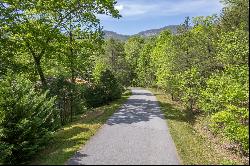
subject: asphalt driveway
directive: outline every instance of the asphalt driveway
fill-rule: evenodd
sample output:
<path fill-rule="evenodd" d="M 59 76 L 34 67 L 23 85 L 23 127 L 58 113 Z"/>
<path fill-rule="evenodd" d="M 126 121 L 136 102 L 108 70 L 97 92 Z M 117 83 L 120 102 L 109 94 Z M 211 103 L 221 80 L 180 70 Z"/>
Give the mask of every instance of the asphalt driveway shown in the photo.
<path fill-rule="evenodd" d="M 67 163 L 70 165 L 85 165 L 83 164 L 92 165 L 145 165 L 150 164 L 176 165 L 180 164 L 179 158 L 174 144 L 170 134 L 164 117 L 160 110 L 158 103 L 155 96 L 150 91 L 138 88 L 132 88 L 132 95 L 124 105 L 114 114 L 110 118 L 102 128 L 98 131 L 96 135 L 91 138 L 84 147 L 73 156 Z"/>

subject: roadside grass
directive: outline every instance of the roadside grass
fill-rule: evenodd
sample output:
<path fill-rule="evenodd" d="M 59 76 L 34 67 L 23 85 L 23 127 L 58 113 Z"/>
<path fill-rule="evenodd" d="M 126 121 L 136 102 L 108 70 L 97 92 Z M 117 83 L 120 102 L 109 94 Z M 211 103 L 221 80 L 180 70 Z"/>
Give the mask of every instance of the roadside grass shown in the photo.
<path fill-rule="evenodd" d="M 85 114 L 74 117 L 74 122 L 64 126 L 54 133 L 52 141 L 32 160 L 31 160 L 30 164 L 35 165 L 60 165 L 65 164 L 65 162 L 77 152 L 98 130 L 115 111 L 121 107 L 121 106 L 127 99 L 131 95 L 131 91 L 126 91 L 123 95 L 121 99 L 112 102 L 107 105 L 99 107 L 85 113 Z"/>
<path fill-rule="evenodd" d="M 231 159 L 229 155 L 217 149 L 219 148 L 205 136 L 194 128 L 195 125 L 200 125 L 200 123 L 196 123 L 195 117 L 186 111 L 184 109 L 179 103 L 173 101 L 169 95 L 164 94 L 161 90 L 153 89 L 149 89 L 157 98 L 161 107 L 161 110 L 164 114 L 167 121 L 170 132 L 173 139 L 175 143 L 177 150 L 182 162 L 182 164 L 187 165 L 223 165 L 244 164 L 240 161 Z"/>

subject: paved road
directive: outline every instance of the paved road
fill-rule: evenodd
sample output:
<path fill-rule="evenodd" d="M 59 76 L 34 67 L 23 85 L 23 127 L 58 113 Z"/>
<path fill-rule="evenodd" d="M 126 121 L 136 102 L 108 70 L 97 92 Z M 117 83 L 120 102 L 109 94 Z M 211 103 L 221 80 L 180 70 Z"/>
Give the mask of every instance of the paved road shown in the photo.
<path fill-rule="evenodd" d="M 170 165 L 176 165 L 180 164 L 175 146 L 170 135 L 166 122 L 162 114 L 159 109 L 158 103 L 155 96 L 153 96 L 151 92 L 138 88 L 132 88 L 132 95 L 128 100 L 106 123 L 98 132 L 98 133 L 89 140 L 87 144 L 70 159 L 66 164 L 73 165 L 122 165 L 147 165 L 149 164 L 154 165 L 159 164 Z"/>

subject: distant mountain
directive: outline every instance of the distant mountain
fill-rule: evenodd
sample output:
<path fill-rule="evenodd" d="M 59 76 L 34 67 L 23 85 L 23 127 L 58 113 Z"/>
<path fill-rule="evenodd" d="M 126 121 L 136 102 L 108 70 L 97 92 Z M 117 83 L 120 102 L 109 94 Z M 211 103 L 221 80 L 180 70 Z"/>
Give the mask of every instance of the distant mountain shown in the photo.
<path fill-rule="evenodd" d="M 129 38 L 129 35 L 124 35 L 116 33 L 116 32 L 104 30 L 104 35 L 105 33 L 104 38 L 107 39 L 112 38 L 121 40 L 125 40 Z"/>
<path fill-rule="evenodd" d="M 170 26 L 166 26 L 162 28 L 156 29 L 152 29 L 140 32 L 136 35 L 138 35 L 146 37 L 157 35 L 162 31 L 168 29 L 174 34 L 177 34 L 177 30 L 179 26 L 180 25 L 168 25 Z"/>
<path fill-rule="evenodd" d="M 177 34 L 177 30 L 179 26 L 180 25 L 168 25 L 170 26 L 166 26 L 162 28 L 156 29 L 152 29 L 140 32 L 134 35 L 124 35 L 116 33 L 116 32 L 104 30 L 104 35 L 105 33 L 104 38 L 107 39 L 112 38 L 116 39 L 125 40 L 129 38 L 131 36 L 136 36 L 136 35 L 144 37 L 148 37 L 157 35 L 162 31 L 168 29 L 174 34 Z"/>

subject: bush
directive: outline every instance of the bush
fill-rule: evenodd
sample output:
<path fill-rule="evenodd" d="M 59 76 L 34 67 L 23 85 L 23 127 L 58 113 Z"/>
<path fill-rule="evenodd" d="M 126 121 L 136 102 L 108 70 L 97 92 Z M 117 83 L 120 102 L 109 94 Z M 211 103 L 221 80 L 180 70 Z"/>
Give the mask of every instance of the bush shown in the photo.
<path fill-rule="evenodd" d="M 15 76 L 8 74 L 0 83 L 0 162 L 5 163 L 11 164 L 22 163 L 25 161 L 37 151 L 42 148 L 44 144 L 48 142 L 51 134 L 58 126 L 58 116 L 57 111 L 54 106 L 55 97 L 49 99 L 47 96 L 48 91 L 44 92 L 40 92 L 36 91 L 34 85 L 28 80 L 21 75 Z"/>
<path fill-rule="evenodd" d="M 181 99 L 182 101 L 185 105 L 187 109 L 192 111 L 193 109 L 197 109 L 197 106 L 196 106 L 198 98 L 199 98 L 201 86 L 201 81 L 202 77 L 199 73 L 198 69 L 192 67 L 191 70 L 186 71 L 182 73 L 181 72 L 181 77 L 180 81 L 182 94 Z"/>
<path fill-rule="evenodd" d="M 99 82 L 100 85 L 104 91 L 105 96 L 104 97 L 105 102 L 109 102 L 114 100 L 120 98 L 122 93 L 122 88 L 121 83 L 120 85 L 118 81 L 115 77 L 113 73 L 109 70 L 104 70 L 106 71 L 101 72 L 101 74 Z"/>
<path fill-rule="evenodd" d="M 246 153 L 249 153 L 249 128 L 247 124 L 247 120 L 249 116 L 249 110 L 245 108 L 238 108 L 234 106 L 230 106 L 226 110 L 213 114 L 211 118 L 211 122 L 212 122 L 210 126 L 213 132 L 216 133 L 221 133 L 232 141 L 233 141 L 241 145 L 242 150 Z"/>
<path fill-rule="evenodd" d="M 73 85 L 73 84 L 67 81 L 65 77 L 61 76 L 57 77 L 59 78 L 54 78 L 49 81 L 48 80 L 50 92 L 50 96 L 56 96 L 56 106 L 60 111 L 60 120 L 62 125 L 66 124 L 66 123 L 70 122 L 70 116 L 72 112 L 71 108 L 72 108 L 71 96 Z"/>
<path fill-rule="evenodd" d="M 86 85 L 79 84 L 75 84 L 74 86 L 73 93 L 73 99 L 74 111 L 73 109 L 74 114 L 81 114 L 85 112 L 86 110 L 87 112 L 87 106 L 86 101 L 84 97 L 84 93 L 86 89 Z"/>
<path fill-rule="evenodd" d="M 99 106 L 103 104 L 109 103 L 109 102 L 114 100 L 120 98 L 122 93 L 122 87 L 118 81 L 110 70 L 106 70 L 101 72 L 100 76 L 94 85 L 90 86 L 87 87 L 84 93 L 85 99 L 88 106 L 93 107 Z"/>
<path fill-rule="evenodd" d="M 84 97 L 85 85 L 71 83 L 70 81 L 67 81 L 66 77 L 60 76 L 58 78 L 54 78 L 53 80 L 49 82 L 50 91 L 50 95 L 53 96 L 57 95 L 56 100 L 56 105 L 59 110 L 60 110 L 60 114 L 61 124 L 63 125 L 67 123 L 71 120 L 72 116 L 78 114 L 82 113 L 87 110 L 86 109 L 86 103 Z"/>
<path fill-rule="evenodd" d="M 211 118 L 211 129 L 216 133 L 221 133 L 229 139 L 241 145 L 244 152 L 249 153 L 249 107 L 248 109 L 249 101 L 249 88 L 248 67 L 240 66 L 242 67 L 235 67 L 229 66 L 224 72 L 214 74 L 206 81 L 207 87 L 201 91 L 201 96 L 199 102 L 199 107 L 206 112 L 212 115 Z"/>
<path fill-rule="evenodd" d="M 84 96 L 88 107 L 97 107 L 103 105 L 105 102 L 105 96 L 103 88 L 98 84 L 94 85 L 92 85 L 87 87 L 84 93 Z"/>

